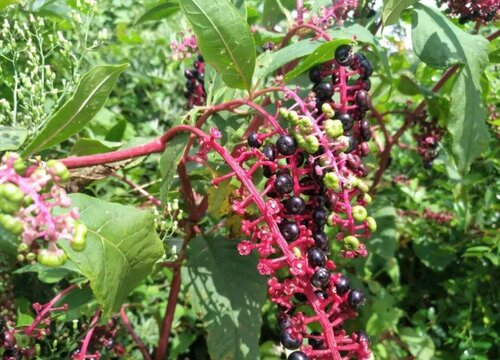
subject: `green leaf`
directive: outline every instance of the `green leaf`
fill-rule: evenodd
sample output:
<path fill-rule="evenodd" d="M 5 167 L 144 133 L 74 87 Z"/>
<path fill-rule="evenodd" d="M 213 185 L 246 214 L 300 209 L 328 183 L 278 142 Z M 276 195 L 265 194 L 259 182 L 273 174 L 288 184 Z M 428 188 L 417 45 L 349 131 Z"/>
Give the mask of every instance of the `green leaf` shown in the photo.
<path fill-rule="evenodd" d="M 58 144 L 80 131 L 97 113 L 104 105 L 119 76 L 128 66 L 128 64 L 120 65 L 107 65 L 95 67 L 82 77 L 72 97 L 53 115 L 49 118 L 43 127 L 28 144 L 23 151 L 24 155 L 29 155 Z"/>
<path fill-rule="evenodd" d="M 174 14 L 180 10 L 179 1 L 177 0 L 167 0 L 159 3 L 148 10 L 137 20 L 136 24 L 141 24 L 149 21 L 165 19 L 169 17 Z"/>
<path fill-rule="evenodd" d="M 75 144 L 71 150 L 71 154 L 77 156 L 89 155 L 96 154 L 104 153 L 112 151 L 120 147 L 121 143 L 102 141 L 96 139 L 80 138 Z"/>
<path fill-rule="evenodd" d="M 451 246 L 447 246 L 425 236 L 413 238 L 413 249 L 418 258 L 421 260 L 424 265 L 435 271 L 443 271 L 455 258 L 455 250 Z"/>
<path fill-rule="evenodd" d="M 7 151 L 13 151 L 19 149 L 25 141 L 28 133 L 26 129 L 12 127 L 0 126 L 0 152 Z"/>
<path fill-rule="evenodd" d="M 19 237 L 8 231 L 0 224 L 0 265 L 4 262 L 10 263 L 16 261 L 16 258 L 20 241 Z"/>
<path fill-rule="evenodd" d="M 350 41 L 346 39 L 336 39 L 323 44 L 318 47 L 308 56 L 304 60 L 300 65 L 296 66 L 293 70 L 286 74 L 285 79 L 287 81 L 296 77 L 309 69 L 315 65 L 331 60 L 336 48 L 341 45 L 349 43 Z"/>
<path fill-rule="evenodd" d="M 56 283 L 60 281 L 67 276 L 71 274 L 79 273 L 79 271 L 75 264 L 71 261 L 66 261 L 66 263 L 56 268 L 50 267 L 45 266 L 37 262 L 33 264 L 24 266 L 13 273 L 20 274 L 32 272 L 37 273 L 38 278 L 43 282 L 48 283 Z"/>
<path fill-rule="evenodd" d="M 420 0 L 384 0 L 383 3 L 382 20 L 384 25 L 387 26 L 392 25 L 396 23 L 400 17 L 401 13 L 408 7 L 418 2 Z"/>
<path fill-rule="evenodd" d="M 227 85 L 234 88 L 243 88 L 249 90 L 252 84 L 252 76 L 255 68 L 256 50 L 252 34 L 246 20 L 229 0 L 183 0 L 180 5 L 191 24 L 198 39 L 200 49 L 206 62 L 212 64 L 221 75 Z"/>
<path fill-rule="evenodd" d="M 9 6 L 15 4 L 19 3 L 19 0 L 0 0 L 0 11 L 3 10 Z"/>
<path fill-rule="evenodd" d="M 403 311 L 396 307 L 394 297 L 384 289 L 379 289 L 377 296 L 373 301 L 369 313 L 370 315 L 366 325 L 366 329 L 369 335 L 378 335 L 388 330 L 396 328 L 399 318 L 403 315 Z"/>
<path fill-rule="evenodd" d="M 412 328 L 405 327 L 400 333 L 401 340 L 408 345 L 409 352 L 417 359 L 422 360 L 429 360 L 434 359 L 435 347 L 434 343 L 431 337 L 426 333 L 420 330 L 416 330 Z"/>
<path fill-rule="evenodd" d="M 259 56 L 257 60 L 257 65 L 255 75 L 256 82 L 262 79 L 276 70 L 294 60 L 310 54 L 324 43 L 326 42 L 320 41 L 302 40 L 295 43 L 291 44 L 282 49 L 272 53 L 267 52 Z"/>
<path fill-rule="evenodd" d="M 182 268 L 182 276 L 184 285 L 191 299 L 195 312 L 205 321 L 208 334 L 207 342 L 210 359 L 229 359 L 238 360 L 259 358 L 259 340 L 262 321 L 261 310 L 266 298 L 266 280 L 256 272 L 256 256 L 241 257 L 236 250 L 237 242 L 221 236 L 214 238 L 195 238 L 189 243 L 186 266 Z"/>
<path fill-rule="evenodd" d="M 183 155 L 185 147 L 189 138 L 189 134 L 185 133 L 180 133 L 168 142 L 165 150 L 160 159 L 160 170 L 162 177 L 162 183 L 160 193 L 160 197 L 163 204 L 167 203 L 166 202 L 167 195 L 170 190 L 174 177 L 177 173 L 177 168 Z"/>
<path fill-rule="evenodd" d="M 368 44 L 372 47 L 379 58 L 384 68 L 385 75 L 390 84 L 392 83 L 391 76 L 391 71 L 386 51 L 381 45 L 376 37 L 366 28 L 358 24 L 352 24 L 344 27 L 327 31 L 334 39 L 348 39 L 352 40 L 354 38 L 358 41 L 362 43 Z"/>
<path fill-rule="evenodd" d="M 90 285 L 98 303 L 102 306 L 104 314 L 108 317 L 119 309 L 129 293 L 150 274 L 155 263 L 161 259 L 164 254 L 163 245 L 155 231 L 154 218 L 151 213 L 127 206 L 108 202 L 81 194 L 71 194 L 72 205 L 78 208 L 81 216 L 80 221 L 88 227 L 87 245 L 84 251 L 80 252 L 73 251 L 67 242 L 62 241 L 58 244 L 64 248 L 69 257 L 77 266 L 80 272 L 90 281 Z"/>
<path fill-rule="evenodd" d="M 412 24 L 412 37 L 414 50 L 419 58 L 428 65 L 438 68 L 447 68 L 455 64 L 461 64 L 461 69 L 456 78 L 451 91 L 450 112 L 447 128 L 452 138 L 452 151 L 457 167 L 463 176 L 468 171 L 471 164 L 487 146 L 489 139 L 488 129 L 486 123 L 486 112 L 481 95 L 481 75 L 488 61 L 488 41 L 482 36 L 468 34 L 456 26 L 437 10 L 418 4 L 413 11 Z"/>
<path fill-rule="evenodd" d="M 390 206 L 379 208 L 368 208 L 368 214 L 377 220 L 377 230 L 366 244 L 370 253 L 376 254 L 387 260 L 393 258 L 397 247 L 397 236 L 395 220 L 396 218 L 396 208 Z"/>

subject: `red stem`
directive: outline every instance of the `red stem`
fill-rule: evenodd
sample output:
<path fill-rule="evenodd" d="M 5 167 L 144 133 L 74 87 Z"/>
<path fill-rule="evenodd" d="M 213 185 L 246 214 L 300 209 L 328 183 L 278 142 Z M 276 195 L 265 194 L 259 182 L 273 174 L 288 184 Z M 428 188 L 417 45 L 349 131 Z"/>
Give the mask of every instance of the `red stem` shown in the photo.
<path fill-rule="evenodd" d="M 92 319 L 90 324 L 90 328 L 87 333 L 83 341 L 82 347 L 78 356 L 78 360 L 83 360 L 87 357 L 86 353 L 91 340 L 92 336 L 101 314 L 101 309 L 102 308 L 98 307 Z"/>
<path fill-rule="evenodd" d="M 145 360 L 151 360 L 151 358 L 147 350 L 146 349 L 144 344 L 135 332 L 127 315 L 125 311 L 128 305 L 124 304 L 121 308 L 120 311 L 120 315 L 124 326 L 127 330 L 139 349 Z"/>

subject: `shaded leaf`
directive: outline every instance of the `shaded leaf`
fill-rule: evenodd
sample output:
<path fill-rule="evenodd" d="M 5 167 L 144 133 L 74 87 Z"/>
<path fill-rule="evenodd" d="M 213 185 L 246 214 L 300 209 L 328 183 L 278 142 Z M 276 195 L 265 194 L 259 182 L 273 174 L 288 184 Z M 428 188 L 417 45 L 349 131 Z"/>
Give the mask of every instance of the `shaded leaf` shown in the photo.
<path fill-rule="evenodd" d="M 215 238 L 195 238 L 189 243 L 186 266 L 182 268 L 182 276 L 184 285 L 192 301 L 194 309 L 205 322 L 208 335 L 207 342 L 209 355 L 213 359 L 231 359 L 238 360 L 259 358 L 259 339 L 262 322 L 261 310 L 266 298 L 266 283 L 264 278 L 260 276 L 256 270 L 257 259 L 255 256 L 241 257 L 236 250 L 236 241 L 221 237 Z"/>
<path fill-rule="evenodd" d="M 387 260 L 394 257 L 397 245 L 397 236 L 395 220 L 396 218 L 396 212 L 395 208 L 391 206 L 380 208 L 369 209 L 369 215 L 375 218 L 377 225 L 377 230 L 366 243 L 367 248 L 370 252 L 378 255 Z"/>
<path fill-rule="evenodd" d="M 412 5 L 418 2 L 420 0 L 384 0 L 382 15 L 382 20 L 385 26 L 396 24 L 399 19 L 403 10 Z"/>
<path fill-rule="evenodd" d="M 71 194 L 72 205 L 78 208 L 81 216 L 80 221 L 88 226 L 87 245 L 84 251 L 76 252 L 64 241 L 59 244 L 65 250 L 69 257 L 77 266 L 80 272 L 90 281 L 90 285 L 98 303 L 102 306 L 104 314 L 107 318 L 119 309 L 129 293 L 150 274 L 155 263 L 161 259 L 164 254 L 163 245 L 155 231 L 153 214 L 131 207 L 108 202 L 81 194 Z"/>
<path fill-rule="evenodd" d="M 177 168 L 183 155 L 185 147 L 189 138 L 189 134 L 184 133 L 180 133 L 168 142 L 165 150 L 160 159 L 160 170 L 162 177 L 162 183 L 160 193 L 161 202 L 165 204 L 167 195 L 170 190 L 174 177 L 177 173 Z"/>
<path fill-rule="evenodd" d="M 400 334 L 402 341 L 407 344 L 410 352 L 416 359 L 423 360 L 429 360 L 434 359 L 435 347 L 434 343 L 429 335 L 422 331 L 413 329 L 414 328 L 405 327 Z"/>
<path fill-rule="evenodd" d="M 183 11 L 189 20 L 198 39 L 199 47 L 206 62 L 212 64 L 221 75 L 225 83 L 230 87 L 250 89 L 252 84 L 252 76 L 255 68 L 256 52 L 253 37 L 246 20 L 230 1 L 226 0 L 183 0 L 180 4 Z"/>
<path fill-rule="evenodd" d="M 73 95 L 55 114 L 50 117 L 42 128 L 27 145 L 23 152 L 26 155 L 32 154 L 44 149 L 57 145 L 82 129 L 97 113 L 104 105 L 119 76 L 128 66 L 128 64 L 120 65 L 108 65 L 95 67 L 82 77 Z"/>
<path fill-rule="evenodd" d="M 421 260 L 424 265 L 435 271 L 443 271 L 455 258 L 455 252 L 452 247 L 441 244 L 426 237 L 418 237 L 413 240 L 413 249 L 418 258 Z"/>
<path fill-rule="evenodd" d="M 137 20 L 137 24 L 141 24 L 149 21 L 165 19 L 169 17 L 174 14 L 180 10 L 179 1 L 177 0 L 166 0 L 154 6 L 148 10 Z"/>

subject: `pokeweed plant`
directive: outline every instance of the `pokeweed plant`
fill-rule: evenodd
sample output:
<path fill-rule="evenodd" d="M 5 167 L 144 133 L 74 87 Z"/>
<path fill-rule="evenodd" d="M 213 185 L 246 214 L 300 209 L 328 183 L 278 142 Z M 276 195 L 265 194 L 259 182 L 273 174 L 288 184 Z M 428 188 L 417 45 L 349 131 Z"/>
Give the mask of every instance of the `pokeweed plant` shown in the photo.
<path fill-rule="evenodd" d="M 69 358 L 73 360 L 134 357 L 148 359 L 176 358 L 193 346 L 196 337 L 186 340 L 175 327 L 197 328 L 199 323 L 175 322 L 180 303 L 192 307 L 197 316 L 205 315 L 207 337 L 204 358 L 259 358 L 260 311 L 266 286 L 247 267 L 267 277 L 267 296 L 274 307 L 273 353 L 289 360 L 390 358 L 386 351 L 397 343 L 397 356 L 433 356 L 434 342 L 415 342 L 417 331 L 407 327 L 395 334 L 399 309 L 388 319 L 393 299 L 370 272 L 387 246 L 380 233 L 387 232 L 385 217 L 378 214 L 376 202 L 384 201 L 382 185 L 387 177 L 405 193 L 417 199 L 411 180 L 403 174 L 387 175 L 395 153 L 413 148 L 401 142 L 410 137 L 427 170 L 440 163 L 438 149 L 444 141 L 455 172 L 467 173 L 488 138 L 480 82 L 486 64 L 488 42 L 498 38 L 498 30 L 486 37 L 469 34 L 435 9 L 417 3 L 407 10 L 412 16 L 413 48 L 421 63 L 415 65 L 415 74 L 428 72 L 424 65 L 446 69 L 436 84 L 418 84 L 406 73 L 396 83 L 399 94 L 417 96 L 395 107 L 384 106 L 393 91 L 390 60 L 374 34 L 399 18 L 403 9 L 393 1 L 385 1 L 379 20 L 370 1 L 263 3 L 264 28 L 257 22 L 259 7 L 253 2 L 231 2 L 227 0 L 184 0 L 154 6 L 139 19 L 139 24 L 182 12 L 193 29 L 186 38 L 169 41 L 173 60 L 194 59 L 192 67 L 184 70 L 187 113 L 162 135 L 138 144 L 121 144 L 126 130 L 120 123 L 111 128 L 104 139 L 81 137 L 94 131 L 89 121 L 99 114 L 126 65 L 94 67 L 78 81 L 70 98 L 61 97 L 51 117 L 35 117 L 40 126 L 26 141 L 23 133 L 30 124 L 11 119 L 0 128 L 0 150 L 16 150 L 3 155 L 0 167 L 0 264 L 15 274 L 1 273 L 0 344 L 3 359 Z M 50 60 L 24 36 L 22 43 L 41 75 L 34 76 L 35 84 L 18 79 L 17 54 L 23 52 L 4 25 L 14 56 L 2 58 L 13 63 L 14 87 L 1 104 L 7 111 L 18 108 L 18 81 L 33 94 L 55 84 L 45 83 L 38 61 Z M 141 301 L 166 306 L 163 319 L 154 324 L 156 339 L 144 342 L 148 331 L 139 331 L 142 305 L 132 304 L 141 294 L 137 287 L 145 282 L 150 290 Z M 160 153 L 161 180 L 140 186 L 126 176 L 136 159 Z M 13 279 L 31 273 L 53 286 L 54 296 L 28 297 L 31 307 L 15 303 L 19 285 Z M 497 16 L 497 8 L 485 1 L 480 6 L 448 4 L 448 12 L 476 22 L 475 32 Z M 399 217 L 433 222 L 433 226 L 454 226 L 454 214 L 433 208 L 412 209 L 399 209 Z M 134 202 L 146 210 L 98 199 L 111 180 L 127 184 L 138 197 Z M 426 239 L 414 244 L 416 255 L 431 269 L 435 264 L 424 251 Z M 72 19 L 80 24 L 81 1 L 73 5 Z M 83 4 L 97 14 L 97 2 L 84 0 Z M 70 151 L 65 141 L 75 136 L 79 139 Z M 399 278 L 399 270 L 386 271 L 393 282 Z M 435 332 L 445 332 L 429 314 Z M 421 324 L 421 313 L 416 311 L 411 322 Z M 471 249 L 470 258 L 490 250 Z M 224 248 L 222 237 L 237 238 Z M 438 54 L 428 49 L 438 47 L 449 49 Z M 160 291 L 169 280 L 168 297 Z M 358 314 L 369 318 L 361 328 Z M 167 254 L 160 236 L 170 245 Z M 469 101 L 456 100 L 465 93 Z M 148 185 L 160 198 L 145 190 Z M 191 350 L 190 359 L 201 355 Z M 35 27 L 43 22 L 29 20 Z M 231 258 L 239 253 L 246 259 Z"/>

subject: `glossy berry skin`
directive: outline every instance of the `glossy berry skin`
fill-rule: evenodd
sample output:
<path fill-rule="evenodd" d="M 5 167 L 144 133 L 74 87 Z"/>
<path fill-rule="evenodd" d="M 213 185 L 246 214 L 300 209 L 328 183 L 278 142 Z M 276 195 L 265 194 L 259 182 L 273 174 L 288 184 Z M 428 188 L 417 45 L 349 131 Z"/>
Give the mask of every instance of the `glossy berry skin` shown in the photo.
<path fill-rule="evenodd" d="M 321 72 L 319 67 L 312 67 L 309 71 L 309 77 L 310 81 L 316 84 L 322 81 Z"/>
<path fill-rule="evenodd" d="M 304 212 L 305 208 L 305 201 L 299 196 L 292 196 L 284 202 L 284 204 L 286 211 L 290 214 L 294 215 L 301 214 Z"/>
<path fill-rule="evenodd" d="M 324 266 L 325 262 L 325 256 L 324 252 L 320 249 L 316 247 L 313 247 L 308 250 L 307 255 L 309 264 L 311 267 Z"/>
<path fill-rule="evenodd" d="M 362 120 L 359 128 L 362 140 L 366 142 L 370 140 L 372 135 L 371 130 L 370 123 L 366 120 Z"/>
<path fill-rule="evenodd" d="M 350 153 L 356 148 L 357 144 L 357 140 L 351 135 L 350 135 L 348 136 L 347 136 L 349 144 L 348 148 L 346 149 L 345 153 Z"/>
<path fill-rule="evenodd" d="M 300 351 L 295 351 L 288 356 L 287 360 L 309 360 L 309 357 L 304 353 Z"/>
<path fill-rule="evenodd" d="M 293 337 L 288 329 L 284 329 L 281 334 L 281 342 L 284 347 L 290 350 L 294 350 L 299 348 L 302 342 L 299 340 Z"/>
<path fill-rule="evenodd" d="M 275 150 L 270 146 L 266 146 L 262 151 L 262 152 L 267 159 L 267 160 L 272 161 L 276 160 L 275 159 Z M 263 166 L 263 175 L 268 178 L 272 176 L 274 174 L 269 166 Z"/>
<path fill-rule="evenodd" d="M 333 95 L 333 87 L 331 83 L 324 82 L 320 82 L 314 86 L 313 90 L 315 93 L 317 98 L 321 101 L 325 101 L 330 99 Z"/>
<path fill-rule="evenodd" d="M 315 242 L 316 247 L 320 248 L 321 250 L 326 251 L 328 250 L 330 244 L 328 238 L 324 232 L 320 231 L 317 232 L 313 234 L 313 238 Z"/>
<path fill-rule="evenodd" d="M 369 108 L 370 106 L 370 98 L 367 91 L 365 90 L 358 90 L 356 94 L 355 101 L 358 106 L 362 109 L 364 110 Z"/>
<path fill-rule="evenodd" d="M 348 45 L 340 45 L 335 51 L 335 60 L 342 66 L 348 66 L 350 63 L 352 59 L 352 52 L 351 54 L 352 48 Z"/>
<path fill-rule="evenodd" d="M 345 276 L 341 276 L 335 285 L 336 293 L 341 296 L 347 293 L 350 289 L 349 281 Z"/>
<path fill-rule="evenodd" d="M 300 231 L 299 227 L 296 223 L 290 222 L 282 222 L 279 226 L 280 231 L 286 241 L 291 242 L 297 239 L 299 235 Z"/>
<path fill-rule="evenodd" d="M 353 310 L 357 310 L 363 305 L 365 300 L 363 292 L 359 290 L 353 290 L 349 293 L 348 300 L 348 304 Z"/>
<path fill-rule="evenodd" d="M 328 285 L 330 276 L 330 272 L 325 268 L 320 266 L 312 276 L 310 280 L 311 284 L 314 286 L 318 288 L 322 288 L 327 285 Z"/>
<path fill-rule="evenodd" d="M 262 145 L 262 141 L 259 138 L 257 133 L 254 132 L 250 134 L 247 139 L 248 145 L 253 148 L 258 148 Z"/>
<path fill-rule="evenodd" d="M 291 176 L 287 174 L 281 174 L 276 177 L 276 178 L 274 182 L 274 188 L 276 192 L 283 195 L 284 194 L 290 193 L 293 189 L 293 180 Z"/>
<path fill-rule="evenodd" d="M 297 149 L 297 143 L 295 139 L 292 136 L 288 135 L 283 135 L 278 138 L 278 139 L 276 143 L 276 146 L 279 153 L 286 156 L 293 155 Z"/>
<path fill-rule="evenodd" d="M 320 227 L 326 224 L 327 218 L 327 213 L 325 209 L 323 208 L 316 208 L 314 211 L 312 216 L 313 218 L 314 223 L 319 227 Z"/>
<path fill-rule="evenodd" d="M 369 61 L 365 60 L 360 62 L 360 66 L 363 76 L 362 74 L 362 79 L 366 79 L 372 75 L 373 73 L 373 68 Z"/>
<path fill-rule="evenodd" d="M 323 301 L 327 299 L 328 298 L 328 294 L 324 291 L 320 290 L 316 290 L 315 293 L 316 297 L 321 301 Z"/>
<path fill-rule="evenodd" d="M 310 337 L 308 341 L 312 348 L 317 350 L 318 349 L 322 349 L 324 344 L 325 343 L 321 340 L 311 338 Z M 316 336 L 321 335 L 321 333 L 315 331 L 310 334 Z"/>
<path fill-rule="evenodd" d="M 356 333 L 355 331 L 356 336 L 356 340 L 357 342 L 364 341 L 368 343 L 370 342 L 370 339 L 368 335 L 363 331 L 357 331 Z"/>
<path fill-rule="evenodd" d="M 353 127 L 354 121 L 352 117 L 347 113 L 338 113 L 335 115 L 335 119 L 341 120 L 344 131 L 349 131 Z"/>

